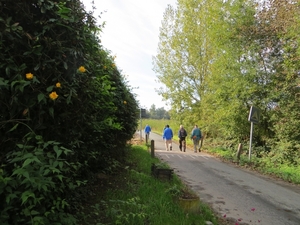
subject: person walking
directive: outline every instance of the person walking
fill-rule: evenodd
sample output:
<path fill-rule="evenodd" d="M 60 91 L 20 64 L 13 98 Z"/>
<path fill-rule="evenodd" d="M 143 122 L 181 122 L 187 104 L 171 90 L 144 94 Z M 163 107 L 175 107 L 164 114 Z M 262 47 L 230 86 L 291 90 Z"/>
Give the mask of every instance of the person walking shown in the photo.
<path fill-rule="evenodd" d="M 168 126 L 170 125 L 166 125 L 166 127 L 163 132 L 163 138 L 165 141 L 166 151 L 170 151 L 168 150 L 172 151 L 172 143 L 173 133 L 172 129 Z"/>
<path fill-rule="evenodd" d="M 183 126 L 184 125 L 180 125 L 180 128 L 178 132 L 179 144 L 179 148 L 181 152 L 183 147 L 183 149 L 184 153 L 186 150 L 186 139 L 187 133 Z"/>
<path fill-rule="evenodd" d="M 149 139 L 149 136 L 151 131 L 151 127 L 147 124 L 145 127 L 144 131 L 145 133 L 146 139 L 146 143 Z"/>
<path fill-rule="evenodd" d="M 202 136 L 201 131 L 198 127 L 196 124 L 193 129 L 191 134 L 191 138 L 193 141 L 194 149 L 194 153 L 198 152 L 197 151 L 197 149 L 198 149 L 200 153 L 200 150 L 199 143 Z"/>

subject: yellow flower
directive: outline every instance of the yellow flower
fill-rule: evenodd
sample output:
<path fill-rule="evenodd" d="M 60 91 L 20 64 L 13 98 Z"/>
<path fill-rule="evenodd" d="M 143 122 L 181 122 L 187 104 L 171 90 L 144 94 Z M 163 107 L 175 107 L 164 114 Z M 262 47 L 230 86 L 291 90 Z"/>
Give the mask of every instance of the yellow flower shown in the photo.
<path fill-rule="evenodd" d="M 57 88 L 60 88 L 61 87 L 61 83 L 57 82 L 56 85 Z"/>
<path fill-rule="evenodd" d="M 55 92 L 51 92 L 49 95 L 49 97 L 53 100 L 57 99 L 58 97 L 57 93 Z"/>
<path fill-rule="evenodd" d="M 102 67 L 105 69 L 108 67 L 104 66 Z"/>
<path fill-rule="evenodd" d="M 115 64 L 112 64 L 112 67 L 115 67 Z"/>
<path fill-rule="evenodd" d="M 85 66 L 80 66 L 78 70 L 82 73 L 83 73 L 87 70 L 83 67 Z"/>
<path fill-rule="evenodd" d="M 125 101 L 122 103 L 127 104 L 127 102 Z"/>
<path fill-rule="evenodd" d="M 29 80 L 33 79 L 33 74 L 31 73 L 27 73 L 26 76 L 27 79 Z"/>

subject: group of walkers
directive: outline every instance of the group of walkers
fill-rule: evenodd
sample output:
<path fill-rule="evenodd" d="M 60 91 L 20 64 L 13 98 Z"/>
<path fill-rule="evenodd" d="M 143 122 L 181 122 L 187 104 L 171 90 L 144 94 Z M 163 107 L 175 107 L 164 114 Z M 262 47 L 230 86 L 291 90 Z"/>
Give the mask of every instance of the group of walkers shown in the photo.
<path fill-rule="evenodd" d="M 195 125 L 191 133 L 190 137 L 193 141 L 194 150 L 195 154 L 198 150 L 200 153 L 200 148 L 199 144 L 202 137 L 202 135 L 201 130 L 197 127 L 199 126 Z M 172 146 L 173 132 L 169 125 L 166 125 L 163 131 L 163 135 L 162 135 L 165 142 L 166 151 L 172 151 Z M 186 150 L 186 142 L 187 132 L 184 128 L 183 125 L 180 125 L 180 128 L 178 132 L 179 144 L 179 150 L 185 152 Z M 150 135 L 151 130 L 150 126 L 147 124 L 144 131 L 145 131 L 146 137 L 150 138 L 149 137 L 149 133 Z"/>

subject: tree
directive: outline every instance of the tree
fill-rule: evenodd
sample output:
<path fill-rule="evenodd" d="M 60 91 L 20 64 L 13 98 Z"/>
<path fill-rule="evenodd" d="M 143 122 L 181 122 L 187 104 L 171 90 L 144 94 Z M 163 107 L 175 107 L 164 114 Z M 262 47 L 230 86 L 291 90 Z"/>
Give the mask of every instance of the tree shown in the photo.
<path fill-rule="evenodd" d="M 249 110 L 252 105 L 259 107 L 262 112 L 262 118 L 255 139 L 257 145 L 278 150 L 282 156 L 276 158 L 294 163 L 298 157 L 299 134 L 296 130 L 300 126 L 298 117 L 299 107 L 298 97 L 299 93 L 299 33 L 297 27 L 299 23 L 299 6 L 296 1 L 287 1 L 273 0 L 256 3 L 252 1 L 243 0 L 235 1 L 217 1 L 211 2 L 196 0 L 178 1 L 177 10 L 169 7 L 165 12 L 160 33 L 160 39 L 157 56 L 153 59 L 154 69 L 158 75 L 159 81 L 166 86 L 158 92 L 164 97 L 170 100 L 172 107 L 172 118 L 182 121 L 186 124 L 197 122 L 211 136 L 245 142 L 249 140 L 249 123 L 247 119 Z M 273 144 L 281 140 L 279 145 Z"/>
<path fill-rule="evenodd" d="M 195 0 L 189 1 L 178 1 L 178 7 L 176 11 L 170 7 L 165 11 L 164 19 L 162 23 L 158 53 L 154 60 L 154 68 L 161 83 L 165 85 L 167 89 L 161 89 L 159 94 L 171 100 L 172 108 L 172 117 L 187 124 L 198 122 L 202 127 L 216 128 L 220 123 L 227 127 L 231 126 L 227 133 L 233 133 L 240 123 L 233 125 L 231 119 L 236 117 L 239 113 L 247 110 L 244 102 L 235 100 L 237 94 L 233 94 L 233 99 L 227 95 L 231 92 L 233 78 L 240 73 L 240 63 L 242 44 L 236 48 L 232 39 L 237 40 L 231 33 L 237 27 L 243 23 L 244 17 L 247 24 L 249 17 L 253 12 L 251 6 L 244 5 L 245 1 L 227 1 L 229 2 L 217 1 L 211 2 Z M 217 96 L 216 94 L 227 91 L 228 92 Z M 217 129 L 225 131 L 222 127 Z"/>
<path fill-rule="evenodd" d="M 299 97 L 300 91 L 298 86 L 299 82 L 299 46 L 300 34 L 297 27 L 299 26 L 300 19 L 299 15 L 300 11 L 298 2 L 294 1 L 281 1 L 275 0 L 273 1 L 266 1 L 259 14 L 259 17 L 263 25 L 261 31 L 267 38 L 269 45 L 267 45 L 270 50 L 269 58 L 274 57 L 272 61 L 273 65 L 272 70 L 274 75 L 273 78 L 273 93 L 274 101 L 276 104 L 270 111 L 271 116 L 270 120 L 274 125 L 272 128 L 275 134 L 276 145 L 273 145 L 273 150 L 274 158 L 280 162 L 285 161 L 296 164 L 300 155 L 299 154 L 299 141 L 300 135 L 298 131 L 298 128 L 300 124 L 299 115 Z"/>
<path fill-rule="evenodd" d="M 152 104 L 149 110 L 149 118 L 154 119 L 170 119 L 169 113 L 163 108 L 164 107 L 158 108 L 156 110 L 156 106 L 153 104 Z"/>

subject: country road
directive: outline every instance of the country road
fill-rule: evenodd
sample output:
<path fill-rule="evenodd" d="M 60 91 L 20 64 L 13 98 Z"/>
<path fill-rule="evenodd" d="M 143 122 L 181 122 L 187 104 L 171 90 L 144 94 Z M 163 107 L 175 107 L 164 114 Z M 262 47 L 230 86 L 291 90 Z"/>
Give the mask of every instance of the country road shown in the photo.
<path fill-rule="evenodd" d="M 300 187 L 283 182 L 227 163 L 222 162 L 218 159 L 208 154 L 202 152 L 194 153 L 191 148 L 184 152 L 179 151 L 178 143 L 173 141 L 173 151 L 166 151 L 164 145 L 161 135 L 150 133 L 150 140 L 154 140 L 155 152 L 155 156 L 170 166 L 178 176 L 190 186 L 192 190 L 196 192 L 202 201 L 210 204 L 217 213 L 231 221 L 235 221 L 240 225 L 244 224 L 277 225 L 300 225 Z M 173 133 L 177 134 L 177 131 Z"/>

